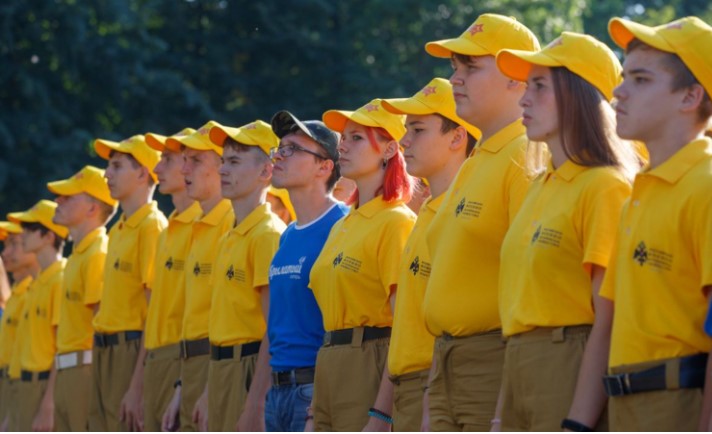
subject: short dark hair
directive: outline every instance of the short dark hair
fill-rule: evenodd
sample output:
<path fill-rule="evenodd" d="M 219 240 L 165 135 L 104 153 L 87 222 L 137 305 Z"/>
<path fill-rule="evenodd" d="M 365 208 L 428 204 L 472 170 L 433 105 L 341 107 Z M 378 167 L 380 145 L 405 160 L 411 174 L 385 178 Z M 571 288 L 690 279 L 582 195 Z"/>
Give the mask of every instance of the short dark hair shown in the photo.
<path fill-rule="evenodd" d="M 239 153 L 247 153 L 256 150 L 258 151 L 259 158 L 263 162 L 271 161 L 270 157 L 258 146 L 253 146 L 242 143 L 235 140 L 230 137 L 227 137 L 224 142 L 223 147 L 225 149 L 229 148 Z"/>
<path fill-rule="evenodd" d="M 136 169 L 144 167 L 132 154 L 113 150 L 111 150 L 109 154 L 109 158 L 112 158 L 114 155 L 119 154 L 126 156 L 133 168 Z M 156 183 L 150 173 L 150 169 L 146 168 L 149 173 L 148 180 L 149 186 L 152 186 Z"/>
<path fill-rule="evenodd" d="M 117 208 L 114 206 L 107 204 L 107 203 L 92 196 L 89 196 L 97 205 L 99 208 L 99 212 L 100 220 L 107 224 L 111 219 L 115 213 Z"/>
<path fill-rule="evenodd" d="M 677 54 L 663 51 L 651 46 L 636 38 L 629 42 L 626 48 L 626 54 L 629 54 L 637 49 L 655 49 L 664 54 L 663 65 L 666 70 L 672 73 L 673 77 L 671 89 L 674 92 L 680 90 L 689 88 L 696 84 L 702 86 L 701 84 Z M 708 92 L 703 88 L 704 92 L 703 99 L 698 110 L 698 118 L 700 122 L 707 122 L 712 115 L 712 101 Z"/>
<path fill-rule="evenodd" d="M 54 237 L 53 246 L 57 251 L 63 251 L 65 239 L 42 224 L 38 222 L 32 222 L 30 223 L 26 222 L 22 222 L 21 225 L 24 230 L 32 232 L 36 231 L 40 231 L 41 236 L 51 233 Z"/>
<path fill-rule="evenodd" d="M 442 122 L 440 130 L 441 134 L 445 134 L 463 125 L 461 125 L 454 121 L 438 113 L 435 113 L 436 116 L 440 118 Z M 477 143 L 477 139 L 468 132 L 467 133 L 466 156 L 469 156 Z"/>

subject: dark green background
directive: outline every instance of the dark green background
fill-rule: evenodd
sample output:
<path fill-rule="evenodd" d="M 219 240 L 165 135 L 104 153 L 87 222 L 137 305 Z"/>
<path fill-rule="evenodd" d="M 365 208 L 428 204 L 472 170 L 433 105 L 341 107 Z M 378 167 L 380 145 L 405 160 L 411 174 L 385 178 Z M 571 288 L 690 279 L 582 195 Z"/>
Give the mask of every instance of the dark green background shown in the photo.
<path fill-rule="evenodd" d="M 45 182 L 65 178 L 86 164 L 105 165 L 94 154 L 90 143 L 97 137 L 120 140 L 136 133 L 154 132 L 169 135 L 187 126 L 198 127 L 210 119 L 235 127 L 259 118 L 267 121 L 276 110 L 289 109 L 302 118 L 317 118 L 328 108 L 354 109 L 375 97 L 405 97 L 415 92 L 435 76 L 449 77 L 449 62 L 427 56 L 422 47 L 427 41 L 459 35 L 482 12 L 495 12 L 514 16 L 531 28 L 545 45 L 563 30 L 583 31 L 610 43 L 605 29 L 611 16 L 624 16 L 654 25 L 693 13 L 712 23 L 712 8 L 708 0 L 635 2 L 619 0 L 527 1 L 326 0 L 258 1 L 172 0 L 3 0 L 0 6 L 0 215 L 29 207 L 40 198 L 51 198 Z"/>

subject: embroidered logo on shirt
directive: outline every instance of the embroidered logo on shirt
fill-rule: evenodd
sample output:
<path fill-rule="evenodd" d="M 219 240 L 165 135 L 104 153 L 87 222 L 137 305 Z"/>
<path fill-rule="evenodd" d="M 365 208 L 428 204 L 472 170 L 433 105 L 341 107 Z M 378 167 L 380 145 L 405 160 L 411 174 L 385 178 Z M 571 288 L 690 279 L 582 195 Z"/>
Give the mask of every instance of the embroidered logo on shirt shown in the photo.
<path fill-rule="evenodd" d="M 334 268 L 336 267 L 342 262 L 343 258 L 343 254 L 341 251 L 334 259 L 332 263 Z"/>
<path fill-rule="evenodd" d="M 171 255 L 167 260 L 164 265 L 167 270 L 172 271 L 183 271 L 185 267 L 185 261 L 177 259 L 173 259 Z"/>
<path fill-rule="evenodd" d="M 117 271 L 126 272 L 130 273 L 131 272 L 133 268 L 133 264 L 129 262 L 125 261 L 121 261 L 118 257 L 113 265 L 113 268 Z"/>
<path fill-rule="evenodd" d="M 245 271 L 235 267 L 232 263 L 226 271 L 225 275 L 228 281 L 232 282 L 233 280 L 236 282 L 246 282 L 246 275 Z"/>
<path fill-rule="evenodd" d="M 226 273 L 226 276 L 228 280 L 232 280 L 235 275 L 234 268 L 231 264 Z"/>
<path fill-rule="evenodd" d="M 338 267 L 354 272 L 359 272 L 361 267 L 362 263 L 361 261 L 355 258 L 348 256 L 344 256 L 342 252 L 337 255 L 338 256 L 334 259 L 333 264 L 334 268 Z"/>
<path fill-rule="evenodd" d="M 82 298 L 80 292 L 76 291 L 71 291 L 67 290 L 65 294 L 65 297 L 67 300 L 76 302 L 81 301 Z"/>
<path fill-rule="evenodd" d="M 200 263 L 196 262 L 193 268 L 193 273 L 196 277 L 200 275 L 210 275 L 212 270 L 212 264 L 210 263 Z"/>
<path fill-rule="evenodd" d="M 413 273 L 414 277 L 418 272 L 420 268 L 419 259 L 419 258 L 420 257 L 416 256 L 410 265 L 409 269 Z"/>
<path fill-rule="evenodd" d="M 532 237 L 531 244 L 534 244 L 538 239 L 541 233 L 541 230 L 542 228 L 540 224 L 539 226 L 535 232 Z"/>
<path fill-rule="evenodd" d="M 536 243 L 549 246 L 555 247 L 559 247 L 563 236 L 562 232 L 551 228 L 547 228 L 540 225 L 539 226 L 533 235 L 531 243 L 532 245 Z"/>
<path fill-rule="evenodd" d="M 641 241 L 636 247 L 633 253 L 633 260 L 638 263 L 641 267 L 646 266 L 652 267 L 657 271 L 669 271 L 672 269 L 673 255 L 667 252 L 658 249 L 648 248 L 644 241 Z"/>
<path fill-rule="evenodd" d="M 475 218 L 479 217 L 483 206 L 482 202 L 471 201 L 465 200 L 467 199 L 463 197 L 456 207 L 455 212 L 455 216 L 458 217 L 462 216 L 469 218 Z"/>
<path fill-rule="evenodd" d="M 173 265 L 173 258 L 171 257 L 169 257 L 165 263 L 165 268 L 170 271 L 172 269 Z"/>

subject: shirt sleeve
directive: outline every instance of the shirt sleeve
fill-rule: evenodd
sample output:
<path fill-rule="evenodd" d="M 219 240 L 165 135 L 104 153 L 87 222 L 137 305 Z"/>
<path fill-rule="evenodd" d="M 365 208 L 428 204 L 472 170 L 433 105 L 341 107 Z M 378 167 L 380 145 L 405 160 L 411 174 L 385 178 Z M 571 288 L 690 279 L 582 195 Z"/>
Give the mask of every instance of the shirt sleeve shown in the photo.
<path fill-rule="evenodd" d="M 252 272 L 253 280 L 252 287 L 257 288 L 269 284 L 269 269 L 273 258 L 279 247 L 280 237 L 280 232 L 270 230 L 270 231 L 262 234 L 253 240 L 253 268 Z"/>
<path fill-rule="evenodd" d="M 505 205 L 508 211 L 508 223 L 511 225 L 525 198 L 532 181 L 524 169 L 524 157 L 525 153 L 522 149 L 516 156 L 516 161 L 510 164 L 510 174 L 507 181 L 505 201 Z"/>
<path fill-rule="evenodd" d="M 99 250 L 92 254 L 84 265 L 83 274 L 83 279 L 85 287 L 83 301 L 85 305 L 93 305 L 100 302 L 103 291 L 104 283 L 104 269 L 106 258 L 106 251 Z"/>
<path fill-rule="evenodd" d="M 159 236 L 163 228 L 158 218 L 143 227 L 140 235 L 139 248 L 140 277 L 142 282 L 147 288 L 151 288 L 153 284 L 157 246 Z"/>
<path fill-rule="evenodd" d="M 611 256 L 623 205 L 631 193 L 631 186 L 621 178 L 598 178 L 588 198 L 584 197 L 584 205 L 581 210 L 581 228 L 583 251 L 583 264 L 594 264 L 603 267 L 607 267 Z"/>
<path fill-rule="evenodd" d="M 415 222 L 415 216 L 404 214 L 399 214 L 398 217 L 386 224 L 382 233 L 382 240 L 378 247 L 377 258 L 378 270 L 383 287 L 387 295 L 390 296 L 392 286 L 397 284 L 400 264 L 402 254 Z"/>
<path fill-rule="evenodd" d="M 691 238 L 696 245 L 694 247 L 696 252 L 699 252 L 698 257 L 701 274 L 700 289 L 712 285 L 712 196 L 708 190 L 700 195 L 702 201 L 701 206 L 696 216 L 696 226 L 695 231 L 691 233 Z"/>
<path fill-rule="evenodd" d="M 64 271 L 60 272 L 60 276 L 52 286 L 50 290 L 51 291 L 49 295 L 50 299 L 50 316 L 52 325 L 56 327 L 59 323 L 60 319 L 61 308 L 61 304 L 63 301 L 62 293 L 63 295 L 63 291 Z"/>

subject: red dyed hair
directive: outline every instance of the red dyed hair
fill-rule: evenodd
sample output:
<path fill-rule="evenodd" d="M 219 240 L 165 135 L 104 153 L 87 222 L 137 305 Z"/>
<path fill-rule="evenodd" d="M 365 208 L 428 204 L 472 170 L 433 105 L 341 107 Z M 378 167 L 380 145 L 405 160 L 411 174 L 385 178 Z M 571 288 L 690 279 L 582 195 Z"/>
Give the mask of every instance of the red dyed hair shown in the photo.
<path fill-rule="evenodd" d="M 399 146 L 397 151 L 387 162 L 383 185 L 376 192 L 377 196 L 379 193 L 387 203 L 396 200 L 401 200 L 406 203 L 411 199 L 415 182 L 413 178 L 407 173 L 406 168 L 405 161 Z M 380 151 L 377 136 L 388 141 L 395 140 L 384 128 L 378 127 L 365 127 L 367 136 L 371 145 L 376 151 Z M 350 205 L 358 201 L 358 189 L 355 190 L 346 202 Z"/>

